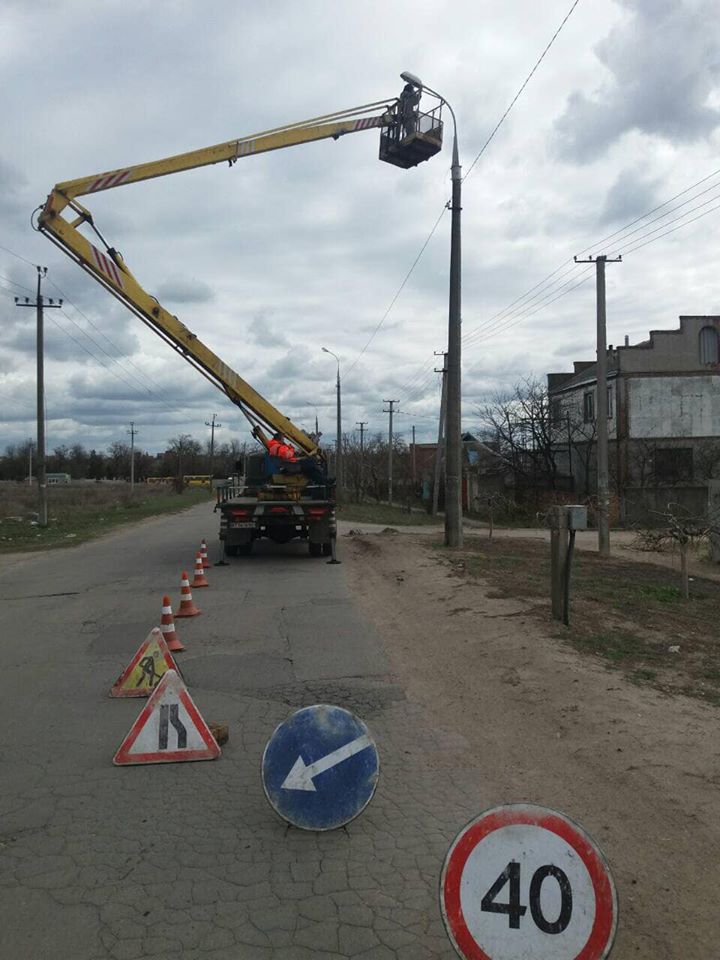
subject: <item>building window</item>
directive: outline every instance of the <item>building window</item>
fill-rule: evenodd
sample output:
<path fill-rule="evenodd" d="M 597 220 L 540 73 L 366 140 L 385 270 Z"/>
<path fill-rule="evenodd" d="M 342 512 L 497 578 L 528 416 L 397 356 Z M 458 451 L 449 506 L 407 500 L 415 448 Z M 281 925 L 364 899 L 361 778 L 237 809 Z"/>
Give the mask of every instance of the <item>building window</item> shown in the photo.
<path fill-rule="evenodd" d="M 609 419 L 613 419 L 613 391 L 612 387 L 607 387 L 607 414 Z"/>
<path fill-rule="evenodd" d="M 557 425 L 561 422 L 562 416 L 562 406 L 560 398 L 551 398 L 550 414 L 552 425 Z"/>
<path fill-rule="evenodd" d="M 718 332 L 715 327 L 709 326 L 705 326 L 700 330 L 699 337 L 699 349 L 700 363 L 704 365 L 717 365 L 720 360 L 720 347 L 719 343 Z"/>
<path fill-rule="evenodd" d="M 592 392 L 588 392 L 583 395 L 583 419 L 585 423 L 589 423 L 594 422 L 595 418 L 594 401 L 594 396 Z"/>
<path fill-rule="evenodd" d="M 693 481 L 693 448 L 656 448 L 655 453 L 655 479 L 658 484 L 675 484 Z"/>

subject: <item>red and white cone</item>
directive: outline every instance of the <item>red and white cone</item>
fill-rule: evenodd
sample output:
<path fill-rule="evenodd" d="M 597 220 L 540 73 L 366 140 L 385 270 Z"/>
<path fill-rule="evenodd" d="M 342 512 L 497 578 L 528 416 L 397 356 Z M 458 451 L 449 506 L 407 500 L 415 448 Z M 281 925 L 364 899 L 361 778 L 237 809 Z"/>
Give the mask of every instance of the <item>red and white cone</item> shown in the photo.
<path fill-rule="evenodd" d="M 211 567 L 208 557 L 207 545 L 204 537 L 201 542 L 201 546 L 200 553 L 202 560 L 203 569 L 207 569 Z"/>
<path fill-rule="evenodd" d="M 209 583 L 205 576 L 202 560 L 201 553 L 197 552 L 196 556 L 194 572 L 194 578 L 191 585 L 194 588 L 209 587 Z"/>
<path fill-rule="evenodd" d="M 192 617 L 200 614 L 202 611 L 194 604 L 187 573 L 183 570 L 181 582 L 181 601 L 179 611 L 175 614 L 175 618 Z"/>
<path fill-rule="evenodd" d="M 161 622 L 160 628 L 169 650 L 172 652 L 177 652 L 186 649 L 178 637 L 175 629 L 170 597 L 166 595 L 163 598 Z"/>

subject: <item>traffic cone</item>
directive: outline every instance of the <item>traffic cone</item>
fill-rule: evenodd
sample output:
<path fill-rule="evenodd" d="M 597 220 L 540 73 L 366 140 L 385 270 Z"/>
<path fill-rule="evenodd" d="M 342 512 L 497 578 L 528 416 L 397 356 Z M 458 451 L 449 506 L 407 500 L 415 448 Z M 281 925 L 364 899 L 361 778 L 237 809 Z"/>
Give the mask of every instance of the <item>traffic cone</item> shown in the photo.
<path fill-rule="evenodd" d="M 202 612 L 193 602 L 192 595 L 188 578 L 187 572 L 183 571 L 181 582 L 181 601 L 179 610 L 175 615 L 176 618 L 191 617 L 198 615 Z"/>
<path fill-rule="evenodd" d="M 201 548 L 200 552 L 202 560 L 203 569 L 207 569 L 211 567 L 208 557 L 207 546 L 205 539 L 203 538 L 201 542 Z"/>
<path fill-rule="evenodd" d="M 177 652 L 185 649 L 178 637 L 175 629 L 170 597 L 166 595 L 163 598 L 161 622 L 160 628 L 169 650 L 172 652 Z"/>
<path fill-rule="evenodd" d="M 205 576 L 202 560 L 201 553 L 197 552 L 196 556 L 194 572 L 194 578 L 191 585 L 194 588 L 205 587 L 209 587 L 209 583 Z"/>

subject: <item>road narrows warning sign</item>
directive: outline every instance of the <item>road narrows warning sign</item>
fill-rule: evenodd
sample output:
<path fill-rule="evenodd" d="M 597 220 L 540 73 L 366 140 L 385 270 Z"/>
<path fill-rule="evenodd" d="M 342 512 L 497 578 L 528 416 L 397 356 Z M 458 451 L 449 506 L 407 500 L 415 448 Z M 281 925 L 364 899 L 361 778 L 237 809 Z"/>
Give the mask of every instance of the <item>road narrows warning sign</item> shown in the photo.
<path fill-rule="evenodd" d="M 134 655 L 127 667 L 113 685 L 110 691 L 110 697 L 148 697 L 168 670 L 179 671 L 160 629 L 154 627 Z"/>
<path fill-rule="evenodd" d="M 215 759 L 221 754 L 220 748 L 189 694 L 188 690 L 175 670 L 167 670 L 112 760 L 115 765 L 126 765 Z"/>
<path fill-rule="evenodd" d="M 441 879 L 440 897 L 443 920 L 455 951 L 466 960 L 603 960 L 609 956 L 616 935 L 618 911 L 617 894 L 609 866 L 591 837 L 577 824 L 559 812 L 529 804 L 512 804 L 487 811 L 464 827 L 447 853 Z"/>

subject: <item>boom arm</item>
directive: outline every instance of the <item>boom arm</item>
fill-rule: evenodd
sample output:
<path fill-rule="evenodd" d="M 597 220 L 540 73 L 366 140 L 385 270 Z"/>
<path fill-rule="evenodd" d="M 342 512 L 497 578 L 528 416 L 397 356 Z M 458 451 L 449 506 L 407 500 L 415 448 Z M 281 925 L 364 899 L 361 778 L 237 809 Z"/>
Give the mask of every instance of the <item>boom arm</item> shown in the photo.
<path fill-rule="evenodd" d="M 108 246 L 95 226 L 91 213 L 77 201 L 77 197 L 228 160 L 231 165 L 240 158 L 287 147 L 373 128 L 388 127 L 397 123 L 393 99 L 294 124 L 156 161 L 127 167 L 57 184 L 50 193 L 38 219 L 38 229 L 48 237 L 222 391 L 239 407 L 253 425 L 262 425 L 274 432 L 279 431 L 308 456 L 318 456 L 318 444 L 296 426 L 229 367 L 175 316 L 168 311 L 138 283 L 118 251 Z M 103 243 L 104 252 L 87 240 L 79 230 L 85 223 L 89 224 Z M 67 207 L 76 215 L 70 221 L 61 215 Z M 378 115 L 366 115 L 381 108 L 383 112 Z"/>

